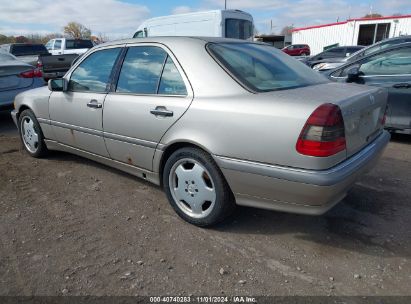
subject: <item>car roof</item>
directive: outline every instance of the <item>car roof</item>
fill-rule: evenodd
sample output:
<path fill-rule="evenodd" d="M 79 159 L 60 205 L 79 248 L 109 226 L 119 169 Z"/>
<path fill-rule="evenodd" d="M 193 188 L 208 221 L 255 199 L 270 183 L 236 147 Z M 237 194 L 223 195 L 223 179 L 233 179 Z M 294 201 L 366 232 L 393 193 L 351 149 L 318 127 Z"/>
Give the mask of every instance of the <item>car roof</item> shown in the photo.
<path fill-rule="evenodd" d="M 98 48 L 105 47 L 122 44 L 147 43 L 161 43 L 165 44 L 170 43 L 194 43 L 199 42 L 204 44 L 209 43 L 250 43 L 261 44 L 263 43 L 251 41 L 236 39 L 216 37 L 203 37 L 181 36 L 156 36 L 158 37 L 135 38 L 116 40 L 104 43 L 95 47 Z"/>
<path fill-rule="evenodd" d="M 41 43 L 12 43 L 9 45 L 16 46 L 25 45 L 29 46 L 38 45 L 44 45 Z"/>

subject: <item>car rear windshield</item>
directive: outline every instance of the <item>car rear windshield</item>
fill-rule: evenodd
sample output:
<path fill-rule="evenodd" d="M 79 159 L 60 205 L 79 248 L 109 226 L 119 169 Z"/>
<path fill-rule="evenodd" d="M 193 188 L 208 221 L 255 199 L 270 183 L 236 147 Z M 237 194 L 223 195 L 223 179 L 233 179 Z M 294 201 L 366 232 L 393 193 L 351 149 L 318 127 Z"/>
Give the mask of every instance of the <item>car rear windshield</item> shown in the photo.
<path fill-rule="evenodd" d="M 266 92 L 270 91 L 294 88 L 324 83 L 328 81 L 325 77 L 296 60 L 271 46 L 252 43 L 208 43 L 207 48 L 213 57 L 239 82 L 244 86 L 252 91 L 259 92 Z"/>
<path fill-rule="evenodd" d="M 73 40 L 67 39 L 66 42 L 66 49 L 89 49 L 93 47 L 93 42 L 92 44 L 91 40 Z"/>
<path fill-rule="evenodd" d="M 48 51 L 43 44 L 23 44 L 21 45 L 12 45 L 9 52 L 16 56 L 41 55 L 49 54 L 48 53 Z"/>

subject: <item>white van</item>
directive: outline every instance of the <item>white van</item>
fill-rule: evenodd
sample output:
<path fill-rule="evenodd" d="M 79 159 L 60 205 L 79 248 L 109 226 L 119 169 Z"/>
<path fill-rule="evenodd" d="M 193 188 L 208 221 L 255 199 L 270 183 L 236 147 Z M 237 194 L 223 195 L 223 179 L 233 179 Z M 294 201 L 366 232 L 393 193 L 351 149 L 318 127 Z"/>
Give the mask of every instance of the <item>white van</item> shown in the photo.
<path fill-rule="evenodd" d="M 254 30 L 253 19 L 251 15 L 245 12 L 238 10 L 215 10 L 211 11 L 197 12 L 165 16 L 149 19 L 142 23 L 133 36 L 133 38 L 137 38 L 159 36 L 193 36 L 220 37 L 242 39 L 252 39 Z"/>

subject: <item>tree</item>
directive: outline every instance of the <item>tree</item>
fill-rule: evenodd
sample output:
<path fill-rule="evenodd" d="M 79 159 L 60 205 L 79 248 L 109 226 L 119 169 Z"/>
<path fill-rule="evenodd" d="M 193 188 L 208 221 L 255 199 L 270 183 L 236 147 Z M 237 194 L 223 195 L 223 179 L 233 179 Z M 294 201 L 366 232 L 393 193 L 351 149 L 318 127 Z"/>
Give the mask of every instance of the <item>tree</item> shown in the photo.
<path fill-rule="evenodd" d="M 0 34 L 0 44 L 14 43 L 15 42 L 15 38 L 12 36 L 8 36 Z"/>
<path fill-rule="evenodd" d="M 382 17 L 384 16 L 378 13 L 369 13 L 371 14 L 367 14 L 362 18 L 377 18 Z"/>
<path fill-rule="evenodd" d="M 15 39 L 16 43 L 25 43 L 29 42 L 29 39 L 27 37 L 23 36 L 19 36 L 15 37 Z"/>
<path fill-rule="evenodd" d="M 283 27 L 283 28 L 280 33 L 280 34 L 284 36 L 291 35 L 291 33 L 294 28 L 294 26 L 290 25 L 292 26 L 287 26 Z"/>
<path fill-rule="evenodd" d="M 63 29 L 65 34 L 73 38 L 78 39 L 89 39 L 91 35 L 91 30 L 79 23 L 75 22 L 69 22 Z"/>

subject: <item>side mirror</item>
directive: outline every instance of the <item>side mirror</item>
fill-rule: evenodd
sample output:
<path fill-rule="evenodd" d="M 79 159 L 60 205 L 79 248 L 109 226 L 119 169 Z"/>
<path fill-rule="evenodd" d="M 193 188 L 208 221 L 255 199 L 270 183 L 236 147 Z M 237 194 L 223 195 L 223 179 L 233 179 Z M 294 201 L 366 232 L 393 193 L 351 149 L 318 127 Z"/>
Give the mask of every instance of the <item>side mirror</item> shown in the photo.
<path fill-rule="evenodd" d="M 347 72 L 347 82 L 351 83 L 352 82 L 358 82 L 359 79 L 362 74 L 359 69 L 359 66 L 352 66 Z"/>
<path fill-rule="evenodd" d="M 50 79 L 48 82 L 48 87 L 50 91 L 54 91 L 61 92 L 67 91 L 67 83 L 66 79 L 62 78 L 57 78 L 59 79 Z"/>

